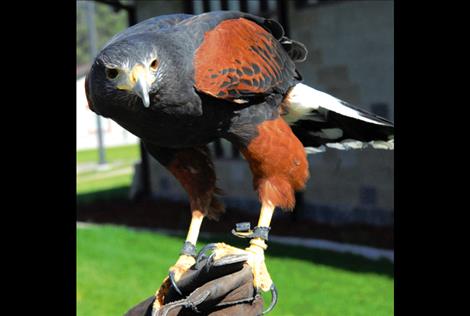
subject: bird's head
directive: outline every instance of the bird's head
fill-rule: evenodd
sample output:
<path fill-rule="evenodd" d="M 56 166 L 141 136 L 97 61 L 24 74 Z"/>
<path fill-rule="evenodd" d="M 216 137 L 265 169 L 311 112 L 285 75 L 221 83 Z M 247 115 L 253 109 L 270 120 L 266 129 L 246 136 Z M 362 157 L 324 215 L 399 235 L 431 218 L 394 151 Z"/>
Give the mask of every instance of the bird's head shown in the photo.
<path fill-rule="evenodd" d="M 151 98 L 159 90 L 159 82 L 163 79 L 164 69 L 164 65 L 159 57 L 157 46 L 150 40 L 141 37 L 130 38 L 108 44 L 97 56 L 91 68 L 86 81 L 87 96 L 89 100 L 90 108 L 94 111 L 105 116 L 118 107 L 126 107 L 131 110 L 134 109 L 148 108 L 156 101 Z"/>
<path fill-rule="evenodd" d="M 194 50 L 192 41 L 177 33 L 134 32 L 132 28 L 117 35 L 107 43 L 97 56 L 88 74 L 86 82 L 86 88 L 90 109 L 97 113 L 106 117 L 116 118 L 116 116 L 125 117 L 137 112 L 142 113 L 149 110 L 155 113 L 160 111 L 171 114 L 202 115 L 201 101 L 194 89 L 192 56 Z"/>

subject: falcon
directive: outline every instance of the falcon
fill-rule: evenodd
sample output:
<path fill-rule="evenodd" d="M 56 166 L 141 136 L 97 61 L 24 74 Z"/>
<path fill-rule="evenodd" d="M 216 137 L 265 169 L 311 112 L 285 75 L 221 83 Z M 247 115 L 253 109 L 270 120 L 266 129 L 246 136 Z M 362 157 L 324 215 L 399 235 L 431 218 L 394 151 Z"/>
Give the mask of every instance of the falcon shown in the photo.
<path fill-rule="evenodd" d="M 231 256 L 244 256 L 252 269 L 255 288 L 264 291 L 276 291 L 264 259 L 271 219 L 276 208 L 291 212 L 295 205 L 295 192 L 303 189 L 309 177 L 307 154 L 324 151 L 328 148 L 344 150 L 365 148 L 394 149 L 394 123 L 301 83 L 302 77 L 294 64 L 307 59 L 307 48 L 301 43 L 287 38 L 281 25 L 273 20 L 235 11 L 217 11 L 198 15 L 176 14 L 154 17 L 137 24 L 114 36 L 95 58 L 85 82 L 87 97 L 90 109 L 99 115 L 112 119 L 132 133 L 141 138 L 150 155 L 171 172 L 188 194 L 192 216 L 186 239 L 179 257 L 169 274 L 156 294 L 155 309 L 163 304 L 165 292 L 210 248 L 213 259 Z M 233 232 L 240 237 L 250 238 L 250 247 L 239 249 L 223 243 L 210 244 L 197 255 L 196 244 L 202 221 L 206 218 L 217 220 L 225 210 L 219 198 L 220 190 L 216 185 L 216 175 L 207 145 L 217 139 L 226 139 L 238 148 L 249 165 L 253 178 L 253 187 L 257 191 L 261 206 L 258 224 L 253 230 L 241 227 Z"/>

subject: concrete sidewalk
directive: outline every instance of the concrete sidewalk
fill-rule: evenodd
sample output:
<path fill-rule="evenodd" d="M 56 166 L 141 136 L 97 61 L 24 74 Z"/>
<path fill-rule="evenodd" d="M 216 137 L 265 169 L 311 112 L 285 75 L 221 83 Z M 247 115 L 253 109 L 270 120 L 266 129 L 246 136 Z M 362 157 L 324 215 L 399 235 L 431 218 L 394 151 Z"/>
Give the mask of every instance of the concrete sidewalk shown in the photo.
<path fill-rule="evenodd" d="M 129 161 L 119 161 L 111 163 L 107 163 L 103 165 L 99 165 L 98 163 L 80 163 L 76 165 L 76 171 L 77 175 L 82 173 L 94 171 L 98 172 L 112 170 L 110 169 L 115 169 L 121 167 L 132 167 L 135 162 L 130 163 Z"/>

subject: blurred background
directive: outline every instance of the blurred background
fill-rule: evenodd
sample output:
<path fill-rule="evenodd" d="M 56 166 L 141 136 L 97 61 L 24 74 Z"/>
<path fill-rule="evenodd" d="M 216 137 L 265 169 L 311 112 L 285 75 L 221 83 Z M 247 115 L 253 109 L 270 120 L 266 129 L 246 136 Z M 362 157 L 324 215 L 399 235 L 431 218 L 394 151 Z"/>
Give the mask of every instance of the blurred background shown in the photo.
<path fill-rule="evenodd" d="M 307 84 L 394 121 L 394 1 L 310 0 L 293 1 L 273 0 L 150 1 L 128 0 L 102 0 L 98 1 L 77 1 L 77 257 L 77 315 L 120 315 L 137 302 L 153 294 L 177 257 L 191 218 L 186 195 L 175 179 L 145 152 L 139 140 L 111 120 L 100 118 L 89 110 L 84 91 L 84 79 L 93 58 L 111 37 L 129 26 L 154 16 L 182 12 L 194 14 L 218 10 L 237 10 L 275 19 L 281 23 L 289 37 L 305 44 L 310 52 L 306 61 L 297 65 Z M 272 315 L 393 315 L 393 286 L 394 158 L 393 151 L 370 150 L 340 151 L 329 149 L 324 153 L 309 155 L 311 178 L 304 192 L 297 194 L 297 207 L 293 213 L 285 214 L 277 211 L 273 220 L 266 263 L 280 292 L 280 300 Z M 259 213 L 259 204 L 252 188 L 251 174 L 245 161 L 230 143 L 223 140 L 210 144 L 215 163 L 220 186 L 225 192 L 226 213 L 219 222 L 207 221 L 203 222 L 200 246 L 210 241 L 222 241 L 241 246 L 247 243 L 231 237 L 229 232 L 237 222 L 248 221 L 255 226 Z"/>

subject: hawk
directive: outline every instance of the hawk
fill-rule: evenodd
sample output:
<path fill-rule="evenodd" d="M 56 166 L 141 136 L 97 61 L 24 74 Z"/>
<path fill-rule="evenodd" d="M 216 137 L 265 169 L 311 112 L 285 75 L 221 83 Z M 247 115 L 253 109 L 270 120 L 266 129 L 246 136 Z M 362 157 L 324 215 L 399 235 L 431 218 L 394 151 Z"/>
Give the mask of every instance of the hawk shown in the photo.
<path fill-rule="evenodd" d="M 114 36 L 97 55 L 87 76 L 85 86 L 90 109 L 100 115 L 112 119 L 132 133 L 141 138 L 149 153 L 175 176 L 189 196 L 192 219 L 180 257 L 170 269 L 170 275 L 156 293 L 155 309 L 163 304 L 164 294 L 171 283 L 178 279 L 196 261 L 196 243 L 203 218 L 216 219 L 223 213 L 224 207 L 218 197 L 214 167 L 207 144 L 217 139 L 226 139 L 238 148 L 248 163 L 253 176 L 253 185 L 258 194 L 261 206 L 258 224 L 253 230 L 235 232 L 238 236 L 250 238 L 250 246 L 243 250 L 221 243 L 209 245 L 216 259 L 230 255 L 245 256 L 253 271 L 255 287 L 264 291 L 275 289 L 264 260 L 270 222 L 276 207 L 286 211 L 294 210 L 296 191 L 303 189 L 309 177 L 307 154 L 333 148 L 342 150 L 364 148 L 393 149 L 394 123 L 304 84 L 295 63 L 305 61 L 308 49 L 301 43 L 287 38 L 281 25 L 273 20 L 235 11 L 217 11 L 198 15 L 176 14 L 154 17 L 137 24 Z"/>

